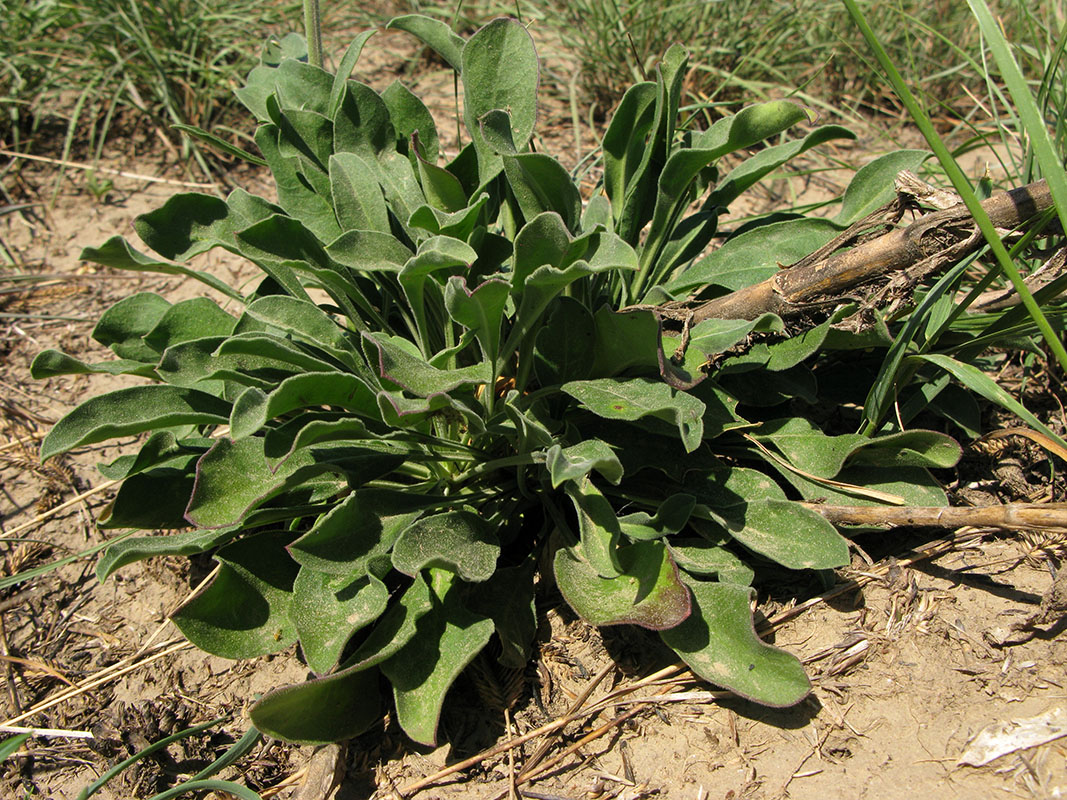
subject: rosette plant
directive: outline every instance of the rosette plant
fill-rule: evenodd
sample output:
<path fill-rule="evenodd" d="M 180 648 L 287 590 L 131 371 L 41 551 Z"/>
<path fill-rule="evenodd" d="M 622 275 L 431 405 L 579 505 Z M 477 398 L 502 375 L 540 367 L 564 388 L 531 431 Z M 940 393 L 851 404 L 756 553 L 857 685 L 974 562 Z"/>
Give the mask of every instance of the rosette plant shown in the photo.
<path fill-rule="evenodd" d="M 953 462 L 956 444 L 933 434 L 827 436 L 802 416 L 769 418 L 766 409 L 793 397 L 814 400 L 811 358 L 823 348 L 853 346 L 827 322 L 793 337 L 773 314 L 668 330 L 650 308 L 709 282 L 728 288 L 764 278 L 776 264 L 743 262 L 761 226 L 740 233 L 738 270 L 721 255 L 700 259 L 727 205 L 798 153 L 850 132 L 827 125 L 782 142 L 779 134 L 809 118 L 802 106 L 784 100 L 753 105 L 700 131 L 678 109 L 688 56 L 680 45 L 667 51 L 654 76 L 626 92 L 603 139 L 603 180 L 587 202 L 567 169 L 534 147 L 539 67 L 531 37 L 515 20 L 496 19 L 464 41 L 438 20 L 408 15 L 389 24 L 417 36 L 455 70 L 462 85 L 466 145 L 445 163 L 437 125 L 422 101 L 398 82 L 380 93 L 350 77 L 370 32 L 355 39 L 334 75 L 307 62 L 303 40 L 294 34 L 268 47 L 238 96 L 259 122 L 254 141 L 277 186 L 275 201 L 236 188 L 228 197 L 183 193 L 135 221 L 136 233 L 159 257 L 139 252 L 118 236 L 83 257 L 116 268 L 180 274 L 210 286 L 224 301 L 199 298 L 175 303 L 150 292 L 124 298 L 104 313 L 93 332 L 119 359 L 91 365 L 51 350 L 32 365 L 36 377 L 102 371 L 150 380 L 86 400 L 56 424 L 43 443 L 42 458 L 118 437 L 147 434 L 137 451 L 100 467 L 105 476 L 123 481 L 99 525 L 158 532 L 114 543 L 98 563 L 100 579 L 138 558 L 211 553 L 219 566 L 212 583 L 173 616 L 187 639 L 206 651 L 237 660 L 298 646 L 314 677 L 263 696 L 251 710 L 256 727 L 284 739 L 316 743 L 352 737 L 378 720 L 390 692 L 398 722 L 415 742 L 434 743 L 444 696 L 458 675 L 486 645 L 506 667 L 526 665 L 536 636 L 535 593 L 556 589 L 579 615 L 594 625 L 633 624 L 653 630 L 702 678 L 760 703 L 785 707 L 806 697 L 810 683 L 796 657 L 757 638 L 751 613 L 753 569 L 769 562 L 796 570 L 824 570 L 847 564 L 848 544 L 828 522 L 794 498 L 833 495 L 819 476 L 945 501 L 924 468 Z M 241 255 L 263 272 L 256 283 L 234 288 L 188 263 L 213 247 Z M 765 240 L 792 250 L 820 244 L 850 221 L 811 220 L 802 234 Z M 849 189 L 858 215 L 875 191 L 861 181 Z M 759 424 L 740 415 L 738 406 L 756 409 Z M 718 164 L 732 153 L 735 167 L 721 175 Z"/>

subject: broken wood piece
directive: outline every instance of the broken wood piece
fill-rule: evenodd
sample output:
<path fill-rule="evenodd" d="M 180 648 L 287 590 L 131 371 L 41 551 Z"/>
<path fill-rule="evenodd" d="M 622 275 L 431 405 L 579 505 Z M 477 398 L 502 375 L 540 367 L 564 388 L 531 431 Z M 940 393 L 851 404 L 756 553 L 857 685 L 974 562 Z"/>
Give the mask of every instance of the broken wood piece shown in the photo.
<path fill-rule="evenodd" d="M 824 304 L 829 299 L 839 298 L 849 289 L 865 282 L 902 271 L 929 257 L 953 248 L 953 258 L 958 259 L 981 246 L 983 238 L 975 235 L 975 225 L 965 206 L 954 206 L 948 209 L 927 214 L 909 225 L 807 265 L 783 269 L 767 280 L 695 306 L 691 303 L 671 304 L 671 309 L 684 306 L 692 311 L 692 325 L 708 319 L 755 319 L 767 311 L 786 318 L 804 312 L 813 304 Z M 1047 182 L 1041 181 L 994 195 L 981 204 L 996 228 L 1015 229 L 1053 205 Z"/>
<path fill-rule="evenodd" d="M 1054 529 L 1067 530 L 1067 503 L 1049 503 L 1039 504 L 1017 503 L 979 507 L 938 507 L 842 506 L 803 502 L 804 506 L 818 513 L 833 525 L 844 525 L 898 527 L 906 526 L 923 527 L 955 528 L 967 526 L 997 528 L 1007 530 L 1030 529 Z"/>

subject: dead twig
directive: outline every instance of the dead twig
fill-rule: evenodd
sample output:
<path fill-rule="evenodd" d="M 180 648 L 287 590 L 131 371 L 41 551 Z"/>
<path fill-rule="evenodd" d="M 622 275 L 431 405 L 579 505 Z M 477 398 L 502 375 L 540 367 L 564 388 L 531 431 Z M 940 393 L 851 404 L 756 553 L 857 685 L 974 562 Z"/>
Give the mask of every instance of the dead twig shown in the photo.
<path fill-rule="evenodd" d="M 905 526 L 924 527 L 957 528 L 966 526 L 996 528 L 1004 530 L 1032 529 L 1067 529 L 1067 503 L 1043 504 L 1017 503 L 982 507 L 909 507 L 869 506 L 835 506 L 804 502 L 804 505 L 822 516 L 834 525 L 871 525 L 895 527 Z"/>

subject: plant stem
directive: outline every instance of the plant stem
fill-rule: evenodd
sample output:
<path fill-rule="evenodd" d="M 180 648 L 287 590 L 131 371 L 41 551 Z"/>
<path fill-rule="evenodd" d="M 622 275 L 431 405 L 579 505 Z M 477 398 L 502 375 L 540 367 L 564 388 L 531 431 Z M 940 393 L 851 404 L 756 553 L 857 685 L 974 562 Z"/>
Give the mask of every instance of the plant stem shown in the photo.
<path fill-rule="evenodd" d="M 305 34 L 307 42 L 309 63 L 313 66 L 323 68 L 323 56 L 320 5 L 318 0 L 303 0 Z"/>

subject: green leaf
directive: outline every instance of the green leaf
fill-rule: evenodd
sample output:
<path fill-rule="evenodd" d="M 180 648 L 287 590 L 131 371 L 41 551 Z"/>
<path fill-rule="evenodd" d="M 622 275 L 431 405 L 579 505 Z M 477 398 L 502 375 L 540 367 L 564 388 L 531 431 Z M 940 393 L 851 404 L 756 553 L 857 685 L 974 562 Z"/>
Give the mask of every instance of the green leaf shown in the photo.
<path fill-rule="evenodd" d="M 332 201 L 340 228 L 344 231 L 359 230 L 376 231 L 386 234 L 391 233 L 387 208 L 380 186 L 368 164 L 355 153 L 338 153 L 329 156 L 328 163 Z"/>
<path fill-rule="evenodd" d="M 246 514 L 269 499 L 317 475 L 332 473 L 345 477 L 338 484 L 356 486 L 387 473 L 403 462 L 404 457 L 366 448 L 350 446 L 311 446 L 297 452 L 272 470 L 265 457 L 263 439 L 254 437 L 233 442 L 222 438 L 201 458 L 197 468 L 197 484 L 186 513 L 187 519 L 202 528 L 220 527 L 236 523 Z"/>
<path fill-rule="evenodd" d="M 676 626 L 688 616 L 691 608 L 689 592 L 679 579 L 677 570 L 663 543 L 658 541 L 641 541 L 619 548 L 618 555 L 622 568 L 618 577 L 606 578 L 599 575 L 577 548 L 562 548 L 557 551 L 554 560 L 554 572 L 561 592 L 568 603 L 584 619 L 593 625 L 634 624 L 655 630 L 662 630 Z"/>
<path fill-rule="evenodd" d="M 432 367 L 418 356 L 414 355 L 397 340 L 380 335 L 365 334 L 365 341 L 378 353 L 373 366 L 381 377 L 420 397 L 428 397 L 433 394 L 450 391 L 459 387 L 485 383 L 485 369 L 480 365 L 451 370 L 440 370 Z"/>
<path fill-rule="evenodd" d="M 488 524 L 480 517 L 468 511 L 450 511 L 417 519 L 402 532 L 392 548 L 392 565 L 402 573 L 413 576 L 425 569 L 447 570 L 468 582 L 483 582 L 493 576 L 500 551 L 500 546 Z"/>
<path fill-rule="evenodd" d="M 770 223 L 749 229 L 727 240 L 723 245 L 695 263 L 665 285 L 669 292 L 683 294 L 707 285 L 715 285 L 733 291 L 758 283 L 772 276 L 782 267 L 794 263 L 820 248 L 839 233 L 839 228 L 829 221 L 819 218 L 801 218 Z"/>
<path fill-rule="evenodd" d="M 178 468 L 166 467 L 150 469 L 131 476 L 124 480 L 114 499 L 103 508 L 98 516 L 97 523 L 101 529 L 126 528 L 153 529 L 175 529 L 189 527 L 184 514 L 194 487 L 193 463 L 196 456 L 186 456 L 187 462 Z"/>
<path fill-rule="evenodd" d="M 98 471 L 110 480 L 120 480 L 153 467 L 163 466 L 178 467 L 183 466 L 190 457 L 198 457 L 210 447 L 212 440 L 207 438 L 185 439 L 179 441 L 174 432 L 166 429 L 152 434 L 141 446 L 137 453 L 120 456 L 109 464 L 97 464 Z"/>
<path fill-rule="evenodd" d="M 649 311 L 616 312 L 605 304 L 597 310 L 594 316 L 595 326 L 594 362 L 588 374 L 592 377 L 612 377 L 632 368 L 638 368 L 644 371 L 658 370 L 659 325 L 654 315 Z"/>
<path fill-rule="evenodd" d="M 405 31 L 417 37 L 448 63 L 455 72 L 462 71 L 462 53 L 465 43 L 463 39 L 452 31 L 448 25 L 440 20 L 417 14 L 394 17 L 386 24 L 386 28 Z"/>
<path fill-rule="evenodd" d="M 623 475 L 623 467 L 615 453 L 604 441 L 597 439 L 590 439 L 564 449 L 558 444 L 552 446 L 546 453 L 546 462 L 553 489 L 557 488 L 568 480 L 577 480 L 587 475 L 594 469 L 612 484 L 619 484 Z"/>
<path fill-rule="evenodd" d="M 164 385 L 152 385 L 126 388 L 91 398 L 64 416 L 47 435 L 41 446 L 41 458 L 44 460 L 77 447 L 152 430 L 190 424 L 200 425 L 225 424 L 229 414 L 229 404 L 214 396 L 187 388 Z"/>
<path fill-rule="evenodd" d="M 507 668 L 524 669 L 528 664 L 538 625 L 535 604 L 535 589 L 534 576 L 537 562 L 529 557 L 524 563 L 514 567 L 498 568 L 489 580 L 469 587 L 468 606 L 472 612 L 492 619 L 501 645 L 501 653 L 497 661 Z"/>
<path fill-rule="evenodd" d="M 714 541 L 693 538 L 681 539 L 674 537 L 667 541 L 667 547 L 677 565 L 691 575 L 703 577 L 716 577 L 720 582 L 744 585 L 750 585 L 755 575 L 754 571 L 743 562 L 739 557 L 723 546 L 728 536 L 716 537 Z"/>
<path fill-rule="evenodd" d="M 171 196 L 162 207 L 136 217 L 134 227 L 140 237 L 151 249 L 169 259 L 184 263 L 195 256 L 219 246 L 235 250 L 234 233 L 255 221 L 240 213 L 241 205 L 231 205 L 218 196 L 199 193 L 185 193 Z"/>
<path fill-rule="evenodd" d="M 96 564 L 97 579 L 102 582 L 123 566 L 142 560 L 159 556 L 190 556 L 206 552 L 226 543 L 241 533 L 239 528 L 233 527 L 217 530 L 187 530 L 179 533 L 130 538 L 114 543 L 107 548 Z"/>
<path fill-rule="evenodd" d="M 366 366 L 355 343 L 338 323 L 318 306 L 313 303 L 284 295 L 272 295 L 257 299 L 246 308 L 236 332 L 243 332 L 251 327 L 252 322 L 260 323 L 292 339 L 306 341 L 358 372 L 366 374 Z"/>
<path fill-rule="evenodd" d="M 374 28 L 357 35 L 346 49 L 332 79 L 328 104 L 326 112 L 331 119 L 336 115 L 342 101 L 346 86 L 358 61 L 366 42 L 377 32 Z"/>
<path fill-rule="evenodd" d="M 420 142 L 416 134 L 412 140 L 423 191 L 430 206 L 447 213 L 459 212 L 468 206 L 467 194 L 459 180 L 446 169 L 438 166 L 425 158 L 420 151 Z"/>
<path fill-rule="evenodd" d="M 801 416 L 767 421 L 752 435 L 756 440 L 773 444 L 795 468 L 820 477 L 831 478 L 838 474 L 850 454 L 868 442 L 868 438 L 858 434 L 826 435 L 810 421 Z"/>
<path fill-rule="evenodd" d="M 321 373 L 305 373 L 287 378 L 268 394 L 254 387 L 248 388 L 235 400 L 230 418 L 231 438 L 237 440 L 253 435 L 270 421 L 295 410 L 327 405 L 354 411 L 365 417 L 378 418 L 376 392 L 357 376 L 340 372 Z"/>
<path fill-rule="evenodd" d="M 92 333 L 93 339 L 109 348 L 121 358 L 154 364 L 158 359 L 158 353 L 143 340 L 144 336 L 155 327 L 171 307 L 171 303 L 155 293 L 141 292 L 126 297 L 111 306 L 102 314 Z"/>
<path fill-rule="evenodd" d="M 456 678 L 488 642 L 494 631 L 492 620 L 473 614 L 464 607 L 461 596 L 462 586 L 448 571 L 431 570 L 433 606 L 431 611 L 418 619 L 416 636 L 401 650 L 380 666 L 393 686 L 397 720 L 408 735 L 419 744 L 435 745 L 438 722 L 446 693 Z"/>
<path fill-rule="evenodd" d="M 336 665 L 344 647 L 353 634 L 375 621 L 386 609 L 389 599 L 389 590 L 376 574 L 370 573 L 351 580 L 341 578 L 302 567 L 295 579 L 290 614 L 301 644 L 301 649 L 309 666 L 317 673 L 325 673 Z M 388 560 L 384 559 L 385 565 L 388 572 Z"/>
<path fill-rule="evenodd" d="M 220 549 L 215 557 L 220 566 L 217 576 L 208 588 L 188 602 L 172 615 L 172 620 L 185 636 L 199 648 L 226 658 L 251 658 L 285 649 L 296 640 L 296 630 L 289 617 L 293 583 L 297 573 L 296 564 L 286 555 L 285 546 L 293 539 L 289 532 L 271 532 L 241 539 Z"/>
<path fill-rule="evenodd" d="M 250 716 L 254 725 L 265 734 L 282 740 L 304 744 L 326 744 L 350 739 L 362 733 L 378 722 L 381 716 L 381 699 L 378 686 L 380 677 L 377 668 L 361 671 L 349 671 L 269 692 L 252 707 Z"/>
<path fill-rule="evenodd" d="M 143 335 L 143 342 L 158 353 L 162 353 L 167 347 L 186 341 L 213 336 L 226 336 L 233 333 L 237 320 L 218 306 L 215 302 L 207 298 L 198 297 L 176 303 L 167 309 L 153 328 Z"/>
<path fill-rule="evenodd" d="M 131 375 L 148 378 L 156 378 L 153 364 L 135 360 L 122 359 L 89 364 L 56 350 L 45 350 L 36 356 L 30 366 L 30 376 L 37 380 L 64 375 L 89 374 Z"/>
<path fill-rule="evenodd" d="M 573 504 L 578 522 L 583 560 L 593 568 L 597 574 L 606 578 L 617 578 L 623 570 L 618 554 L 618 546 L 621 536 L 621 529 L 613 507 L 587 476 L 566 483 L 566 491 Z"/>
<path fill-rule="evenodd" d="M 828 569 L 848 565 L 849 556 L 847 543 L 821 515 L 792 501 L 771 499 L 750 501 L 727 517 L 727 530 L 732 537 L 748 548 L 790 569 Z"/>
<path fill-rule="evenodd" d="M 695 504 L 695 499 L 692 495 L 678 493 L 668 497 L 661 502 L 655 514 L 651 515 L 645 512 L 635 512 L 619 518 L 619 523 L 622 533 L 632 540 L 648 540 L 662 538 L 679 532 L 688 523 Z"/>
<path fill-rule="evenodd" d="M 510 186 L 525 219 L 532 220 L 540 214 L 547 212 L 559 214 L 568 230 L 576 231 L 580 228 L 581 197 L 568 172 L 552 157 L 539 153 L 523 153 L 503 157 L 504 170 Z"/>
<path fill-rule="evenodd" d="M 416 134 L 425 159 L 435 165 L 440 155 L 438 133 L 432 116 L 420 98 L 398 81 L 394 81 L 381 94 L 381 98 L 388 108 L 391 120 L 397 135 L 397 142 L 406 145 Z"/>
<path fill-rule="evenodd" d="M 634 223 L 624 225 L 623 214 L 632 215 L 631 207 L 642 205 L 641 200 L 650 194 L 651 182 L 644 179 L 652 153 L 653 148 L 647 146 L 647 138 L 655 122 L 656 114 L 657 87 L 654 83 L 644 82 L 633 85 L 627 90 L 614 114 L 603 139 L 605 193 L 611 203 L 612 214 L 617 223 L 616 229 L 625 240 L 635 243 L 634 234 L 641 226 Z"/>
<path fill-rule="evenodd" d="M 399 272 L 412 257 L 412 252 L 391 234 L 374 231 L 348 231 L 327 246 L 327 254 L 340 264 L 358 270 L 371 272 L 378 271 Z"/>
<path fill-rule="evenodd" d="M 726 583 L 714 583 L 690 579 L 685 581 L 692 592 L 693 611 L 680 625 L 660 633 L 664 642 L 674 650 L 696 674 L 741 696 L 772 707 L 794 706 L 810 693 L 810 684 L 803 667 L 795 657 L 785 651 L 762 642 L 755 633 L 750 607 L 754 592 L 750 587 Z"/>
<path fill-rule="evenodd" d="M 357 489 L 328 513 L 318 518 L 310 530 L 291 544 L 289 550 L 295 560 L 304 567 L 336 576 L 361 575 L 369 572 L 371 560 L 389 553 L 399 535 L 434 501 L 411 493 L 378 489 Z"/>
<path fill-rule="evenodd" d="M 648 415 L 676 424 L 681 438 L 688 452 L 692 452 L 702 442 L 704 404 L 694 396 L 679 392 L 662 382 L 643 378 L 626 379 L 607 378 L 587 381 L 575 381 L 562 385 L 561 390 L 579 401 L 583 407 L 603 418 L 633 421 Z"/>
<path fill-rule="evenodd" d="M 593 316 L 582 302 L 566 296 L 559 299 L 541 331 L 537 334 L 534 351 L 534 372 L 541 386 L 548 386 L 589 376 L 595 355 L 595 325 Z"/>
<path fill-rule="evenodd" d="M 854 467 L 846 466 L 834 479 L 844 484 L 831 486 L 809 480 L 789 470 L 779 469 L 783 477 L 794 486 L 805 500 L 817 502 L 827 502 L 842 505 L 886 505 L 885 501 L 874 498 L 861 490 L 867 489 L 893 496 L 907 505 L 932 507 L 948 505 L 948 499 L 939 482 L 925 469 L 917 467 L 882 468 L 864 465 Z M 849 491 L 848 486 L 862 487 L 860 491 Z"/>
<path fill-rule="evenodd" d="M 539 81 L 539 64 L 532 38 L 523 26 L 514 20 L 499 18 L 490 22 L 474 34 L 463 47 L 460 72 L 464 88 L 464 118 L 467 130 L 473 140 L 478 156 L 480 182 L 485 183 L 499 170 L 501 161 L 485 140 L 479 122 L 485 114 L 495 109 L 507 109 L 512 119 L 512 139 L 518 149 L 524 149 L 533 134 L 537 113 L 536 100 Z"/>
<path fill-rule="evenodd" d="M 482 348 L 483 357 L 491 364 L 499 357 L 501 326 L 506 304 L 510 296 L 510 284 L 504 280 L 496 279 L 487 280 L 472 290 L 468 288 L 466 278 L 453 275 L 446 284 L 444 296 L 446 309 L 452 319 L 475 334 Z M 492 378 L 487 376 L 487 382 Z"/>
<path fill-rule="evenodd" d="M 726 351 L 755 331 L 764 332 L 778 332 L 784 329 L 784 324 L 780 318 L 770 313 L 765 313 L 753 320 L 731 320 L 711 319 L 703 321 L 690 329 L 687 348 L 679 364 L 675 360 L 678 356 L 676 347 L 680 345 L 681 337 L 666 334 L 662 335 L 664 352 L 661 364 L 661 374 L 670 385 L 678 389 L 688 390 L 704 380 L 703 366 L 714 356 Z M 673 355 L 666 355 L 673 350 Z"/>
<path fill-rule="evenodd" d="M 842 199 L 842 206 L 834 222 L 843 227 L 853 224 L 892 200 L 895 196 L 894 180 L 900 171 L 907 170 L 917 171 L 931 155 L 927 150 L 898 150 L 880 157 L 867 164 L 856 172 L 849 184 Z"/>
<path fill-rule="evenodd" d="M 0 742 L 0 763 L 5 761 L 20 750 L 22 745 L 31 738 L 29 733 L 23 733 L 6 738 Z"/>

